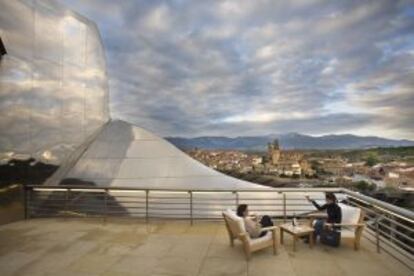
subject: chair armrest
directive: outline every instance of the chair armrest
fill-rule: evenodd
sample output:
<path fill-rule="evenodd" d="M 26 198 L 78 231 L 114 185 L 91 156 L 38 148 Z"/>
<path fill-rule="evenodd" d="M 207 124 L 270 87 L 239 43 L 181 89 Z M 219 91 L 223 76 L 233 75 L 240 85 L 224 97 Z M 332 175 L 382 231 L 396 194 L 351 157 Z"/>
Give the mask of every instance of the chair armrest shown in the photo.
<path fill-rule="evenodd" d="M 310 212 L 305 215 L 307 217 L 311 217 L 311 218 L 315 217 L 319 217 L 323 218 L 327 217 L 327 215 L 326 211 L 322 211 L 316 210 L 311 212 Z"/>
<path fill-rule="evenodd" d="M 260 232 L 269 231 L 273 231 L 277 229 L 279 227 L 275 226 L 270 226 L 268 227 L 264 227 L 260 229 Z"/>

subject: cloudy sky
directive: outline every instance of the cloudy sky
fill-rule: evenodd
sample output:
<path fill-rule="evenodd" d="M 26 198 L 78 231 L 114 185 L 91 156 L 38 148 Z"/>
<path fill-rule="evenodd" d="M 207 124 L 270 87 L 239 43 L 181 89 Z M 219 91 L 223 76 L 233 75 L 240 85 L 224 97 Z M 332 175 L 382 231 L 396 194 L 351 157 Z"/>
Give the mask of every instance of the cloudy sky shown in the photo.
<path fill-rule="evenodd" d="M 124 119 L 163 136 L 179 136 L 224 135 L 231 136 L 294 132 L 316 135 L 340 133 L 414 139 L 414 1 L 320 1 L 316 0 L 274 1 L 261 0 L 243 1 L 192 1 L 60 0 L 71 8 L 95 21 L 100 29 L 107 55 L 112 117 Z"/>

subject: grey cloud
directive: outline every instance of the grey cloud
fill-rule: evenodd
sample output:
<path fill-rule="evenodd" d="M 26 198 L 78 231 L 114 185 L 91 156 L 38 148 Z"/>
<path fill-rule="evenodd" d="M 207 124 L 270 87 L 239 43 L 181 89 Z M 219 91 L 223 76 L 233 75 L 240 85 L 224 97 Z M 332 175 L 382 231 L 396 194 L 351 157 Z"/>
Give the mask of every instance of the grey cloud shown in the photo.
<path fill-rule="evenodd" d="M 408 1 L 228 1 L 94 1 L 61 0 L 96 21 L 101 30 L 107 52 L 111 94 L 111 116 L 129 120 L 162 135 L 232 134 L 237 132 L 252 135 L 269 130 L 276 132 L 296 131 L 316 134 L 346 131 L 358 134 L 363 129 L 395 129 L 391 136 L 398 138 L 414 138 L 413 127 L 407 123 L 412 113 L 404 106 L 412 99 L 414 84 L 409 81 L 413 74 L 414 34 L 413 3 Z M 276 117 L 270 122 L 255 122 L 223 123 L 229 118 L 251 114 L 275 114 L 306 113 L 306 118 L 281 119 Z M 405 101 L 392 100 L 381 94 L 386 90 L 397 98 L 404 94 Z M 405 92 L 389 89 L 397 83 Z M 385 107 L 396 116 L 385 116 L 383 112 Z M 383 133 L 369 133 L 377 136 Z"/>

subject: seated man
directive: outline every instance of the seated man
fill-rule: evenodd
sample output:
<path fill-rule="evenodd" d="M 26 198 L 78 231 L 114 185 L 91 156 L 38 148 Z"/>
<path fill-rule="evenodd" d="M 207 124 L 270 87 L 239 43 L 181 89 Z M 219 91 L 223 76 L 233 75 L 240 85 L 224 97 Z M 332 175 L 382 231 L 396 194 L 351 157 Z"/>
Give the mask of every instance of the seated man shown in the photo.
<path fill-rule="evenodd" d="M 341 223 L 342 217 L 341 207 L 338 205 L 336 197 L 334 193 L 328 192 L 325 195 L 326 202 L 325 204 L 321 206 L 315 202 L 316 201 L 310 199 L 309 196 L 306 196 L 306 199 L 314 205 L 319 211 L 324 210 L 328 211 L 327 212 L 327 217 L 328 215 L 326 222 L 329 223 Z M 316 242 L 317 237 L 321 235 L 324 229 L 325 228 L 330 229 L 330 225 L 325 227 L 325 223 L 323 219 L 318 219 L 314 224 L 314 226 L 313 226 L 315 230 L 314 234 L 315 240 Z"/>
<path fill-rule="evenodd" d="M 251 238 L 255 238 L 262 237 L 266 235 L 267 231 L 261 231 L 262 226 L 263 227 L 267 227 L 272 226 L 274 225 L 270 217 L 266 215 L 260 218 L 260 217 L 253 215 L 254 216 L 249 216 L 248 204 L 240 204 L 237 209 L 237 214 L 238 216 L 243 218 L 246 230 Z"/>

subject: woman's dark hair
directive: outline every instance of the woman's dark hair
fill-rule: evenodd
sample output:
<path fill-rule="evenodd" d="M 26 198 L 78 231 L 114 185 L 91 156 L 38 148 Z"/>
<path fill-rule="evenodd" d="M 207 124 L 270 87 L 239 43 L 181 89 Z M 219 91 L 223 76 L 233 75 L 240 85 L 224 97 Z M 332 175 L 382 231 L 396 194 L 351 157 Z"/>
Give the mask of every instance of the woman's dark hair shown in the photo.
<path fill-rule="evenodd" d="M 240 204 L 237 208 L 237 216 L 242 217 L 244 216 L 244 212 L 245 212 L 248 206 L 247 204 Z"/>
<path fill-rule="evenodd" d="M 326 192 L 325 197 L 328 201 L 328 199 L 334 202 L 335 203 L 337 203 L 337 199 L 334 193 L 330 192 Z"/>

